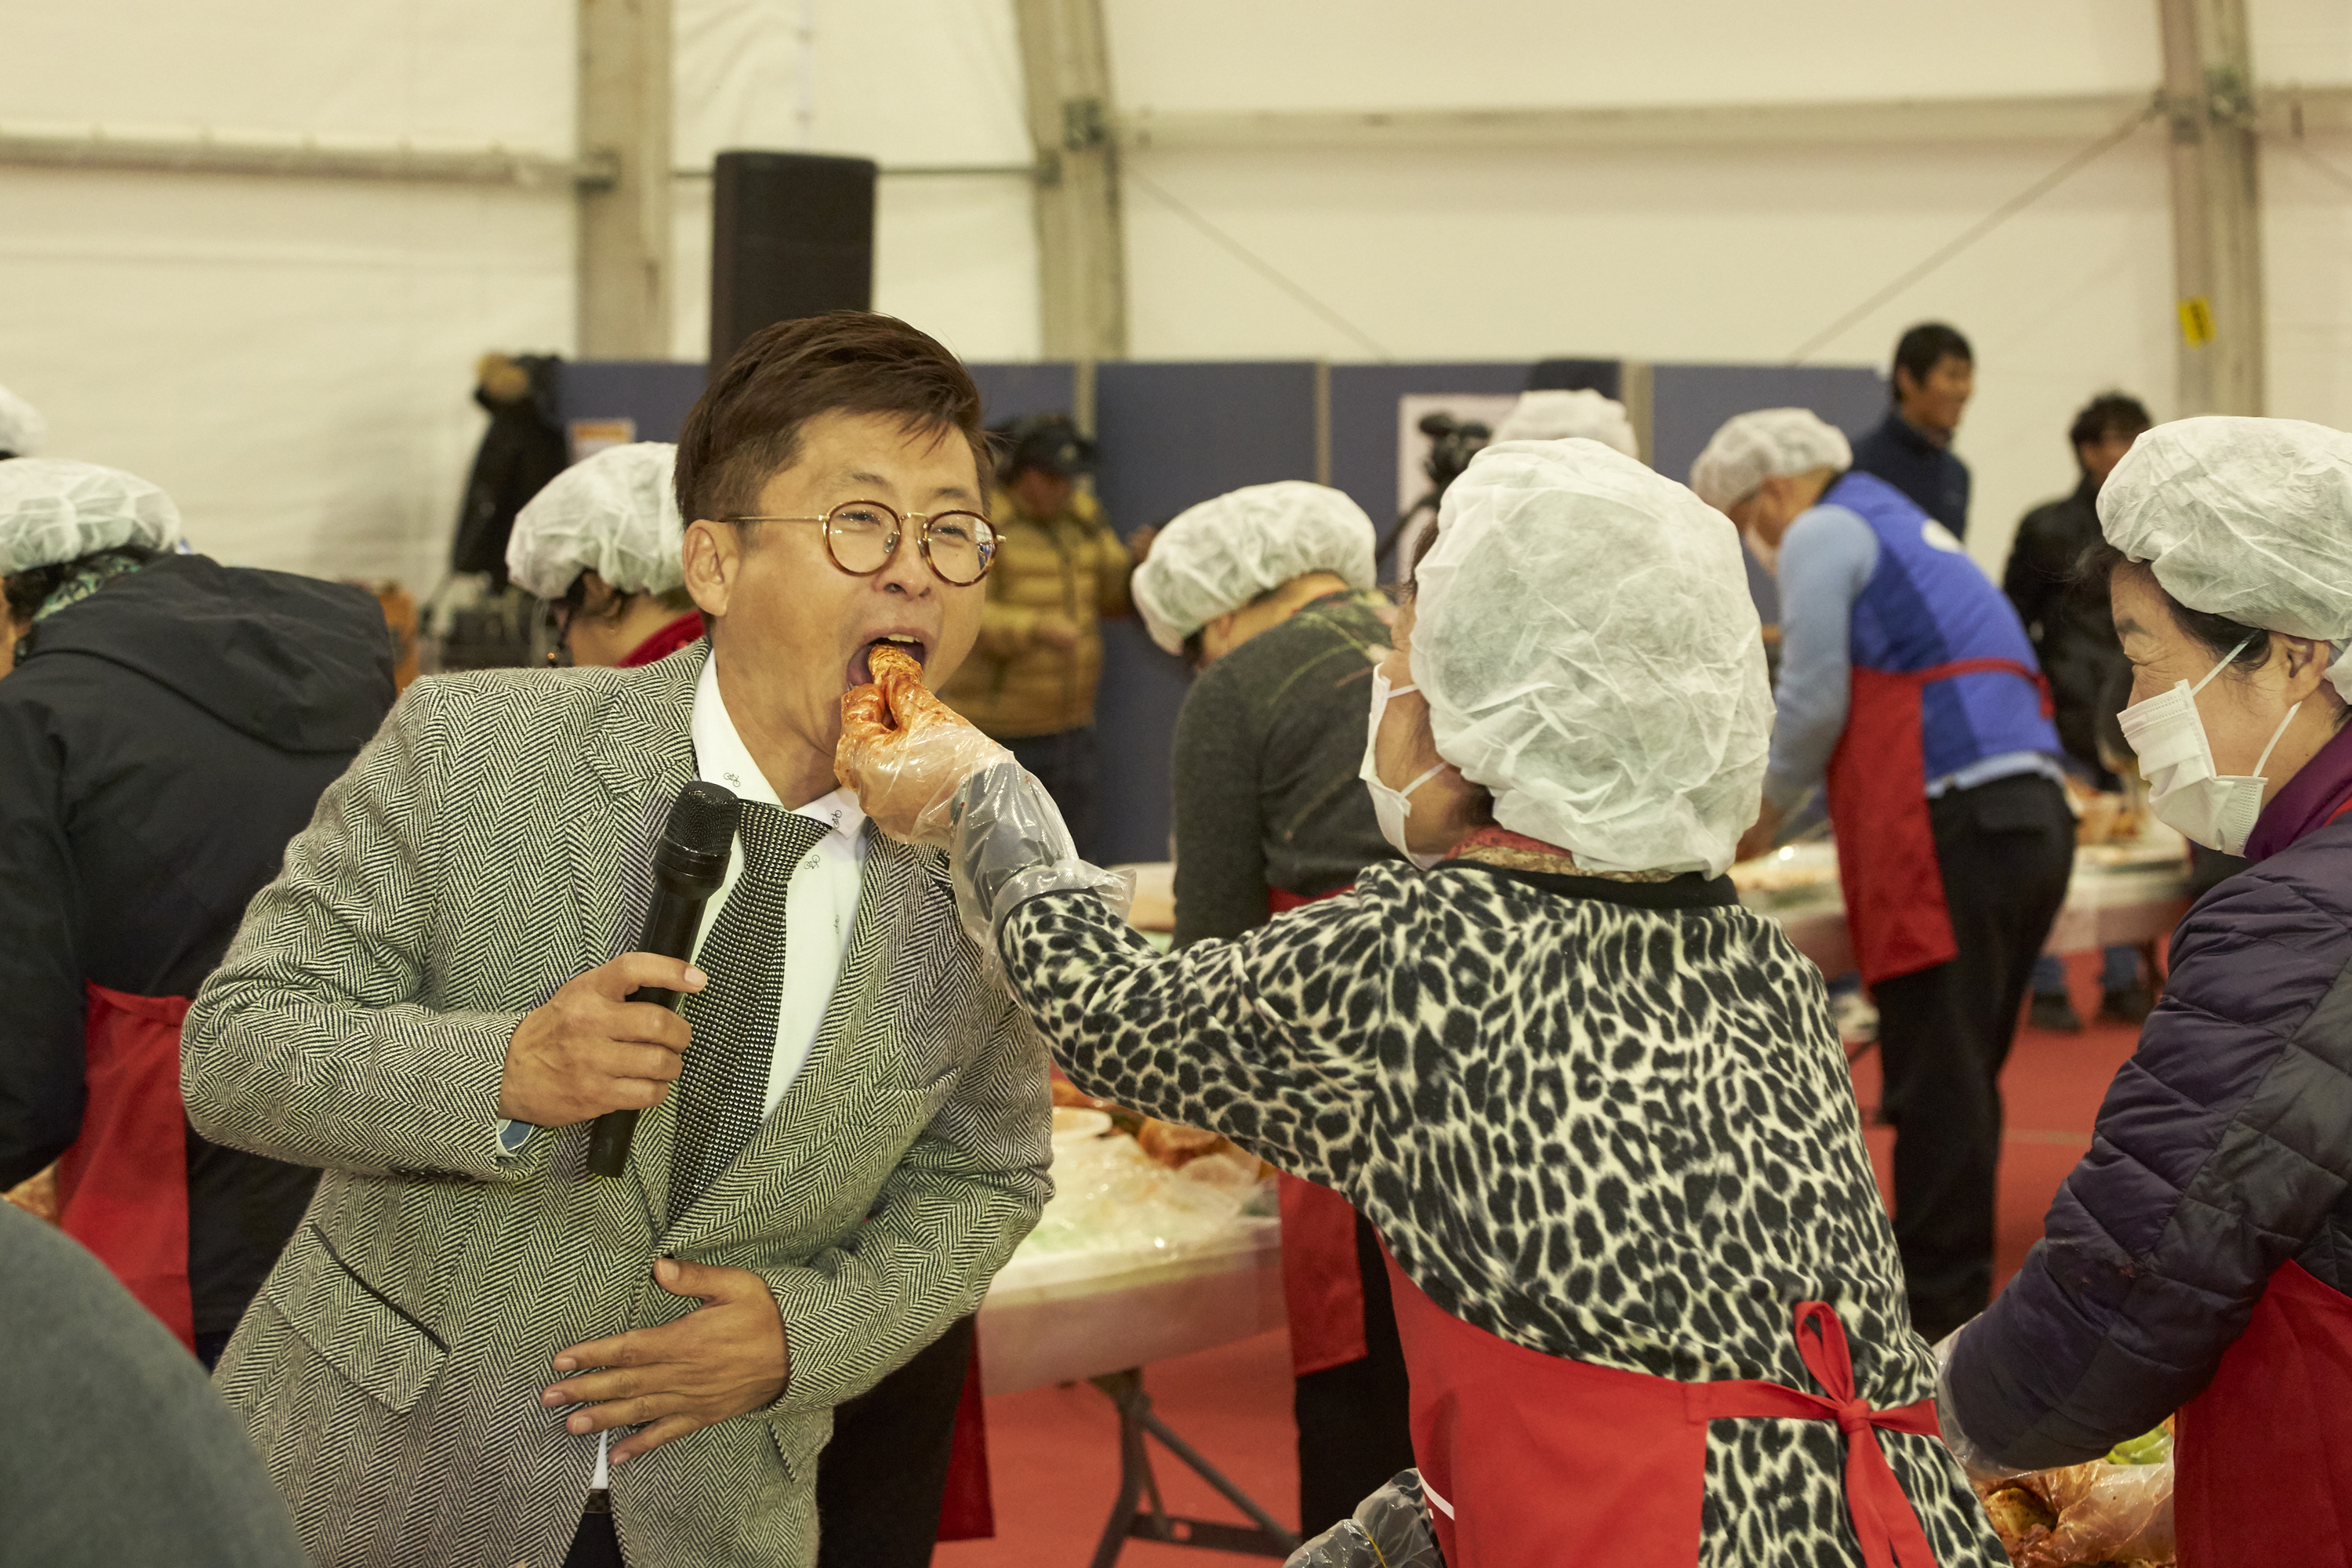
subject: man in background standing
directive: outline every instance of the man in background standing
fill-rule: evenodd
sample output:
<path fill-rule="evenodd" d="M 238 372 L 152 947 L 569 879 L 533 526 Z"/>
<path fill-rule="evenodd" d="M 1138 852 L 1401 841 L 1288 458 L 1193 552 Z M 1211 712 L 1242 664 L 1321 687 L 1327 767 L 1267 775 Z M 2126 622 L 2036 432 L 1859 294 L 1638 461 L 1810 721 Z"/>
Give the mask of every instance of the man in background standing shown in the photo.
<path fill-rule="evenodd" d="M 1099 829 L 1094 708 L 1103 661 L 1100 619 L 1129 615 L 1129 557 L 1096 500 L 1076 482 L 1093 470 L 1095 450 L 1066 415 L 1041 415 L 1020 419 L 996 432 L 1002 453 L 991 513 L 1000 545 L 989 579 L 979 639 L 971 659 L 940 694 L 968 721 L 1005 745 L 1054 797 L 1082 856 L 1097 855 Z"/>
<path fill-rule="evenodd" d="M 1973 387 L 1973 355 L 1968 341 L 1956 330 L 1938 321 L 1916 325 L 1904 333 L 1896 347 L 1892 373 L 1894 405 L 1881 425 L 1852 444 L 1853 469 L 1885 480 L 1958 538 L 1965 538 L 1970 491 L 1969 469 L 1950 448 Z"/>
<path fill-rule="evenodd" d="M 2107 476 L 2153 421 L 2142 403 L 2117 391 L 2097 395 L 2077 414 L 2068 434 L 2081 477 L 2072 495 L 2035 507 L 2021 521 L 2004 574 L 2003 588 L 2020 614 L 2051 687 L 2057 732 L 2074 771 L 2103 792 L 2121 787 L 2101 754 L 2099 734 L 2129 684 L 2128 668 L 2105 594 L 2076 587 L 2074 569 L 2085 550 L 2103 542 L 2095 500 Z M 2118 943 L 2105 950 L 2100 1020 L 2138 1026 L 2154 1005 L 2137 946 Z M 2067 993 L 2063 965 L 2054 955 L 2043 954 L 2034 969 L 2030 1018 L 2035 1026 L 2075 1033 L 2084 1026 Z"/>
<path fill-rule="evenodd" d="M 1368 863 L 1393 858 L 1362 780 L 1375 665 L 1389 652 L 1390 605 L 1373 591 L 1375 530 L 1361 510 L 1342 492 L 1300 480 L 1249 486 L 1187 510 L 1162 529 L 1134 581 L 1135 604 L 1157 644 L 1187 656 L 1198 673 L 1179 714 L 1174 744 L 1175 945 L 1239 937 L 1283 910 L 1348 890 Z M 1406 1376 L 1376 1234 L 1339 1194 L 1286 1175 L 1280 1182 L 1284 1272 L 1294 1373 L 1302 1536 L 1312 1537 L 1350 1513 L 1360 1500 L 1412 1463 Z"/>

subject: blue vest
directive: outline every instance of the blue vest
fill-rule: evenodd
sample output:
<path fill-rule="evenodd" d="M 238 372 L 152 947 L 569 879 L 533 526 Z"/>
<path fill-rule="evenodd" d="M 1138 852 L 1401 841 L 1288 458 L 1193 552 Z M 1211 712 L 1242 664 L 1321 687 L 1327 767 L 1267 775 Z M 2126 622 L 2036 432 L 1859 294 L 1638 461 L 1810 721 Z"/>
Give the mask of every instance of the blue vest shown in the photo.
<path fill-rule="evenodd" d="M 1831 486 L 1820 504 L 1839 506 L 1862 518 L 1879 540 L 1878 563 L 1853 607 L 1849 657 L 1853 667 L 1903 674 L 1956 661 L 1994 658 L 2039 669 L 2028 637 L 2011 602 L 1947 531 L 1896 489 L 1872 475 L 1850 471 Z M 1992 756 L 2021 752 L 2059 752 L 2060 743 L 2036 685 L 2011 673 L 1994 671 L 1948 678 L 1926 686 L 1921 702 L 1926 777 L 1932 781 Z"/>

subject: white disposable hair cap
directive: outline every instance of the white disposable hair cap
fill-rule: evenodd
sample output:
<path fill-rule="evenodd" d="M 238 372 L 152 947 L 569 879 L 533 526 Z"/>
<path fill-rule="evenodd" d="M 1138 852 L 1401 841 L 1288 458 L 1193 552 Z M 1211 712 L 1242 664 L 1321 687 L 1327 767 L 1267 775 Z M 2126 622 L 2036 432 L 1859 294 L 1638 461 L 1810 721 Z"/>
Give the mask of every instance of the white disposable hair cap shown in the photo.
<path fill-rule="evenodd" d="M 2273 418 L 2205 416 L 2160 425 L 2140 436 L 2101 488 L 2096 508 L 2106 540 L 2129 559 L 2149 563 L 2158 581 L 2176 601 L 2192 610 L 2226 616 L 2246 626 L 2334 643 L 2340 657 L 2328 673 L 2340 693 L 2352 701 L 2352 435 L 2309 422 Z"/>
<path fill-rule="evenodd" d="M 1492 791 L 1500 826 L 1570 850 L 1580 865 L 1597 870 L 1724 871 L 1758 810 L 1773 714 L 1760 631 L 1737 531 L 1687 489 L 1593 441 L 1489 445 L 1445 494 L 1435 547 L 1420 563 L 1411 671 L 1428 702 L 1437 751 L 1469 780 Z"/>
<path fill-rule="evenodd" d="M 1629 458 L 1640 458 L 1637 439 L 1623 404 L 1592 390 L 1539 390 L 1524 393 L 1496 430 L 1491 444 L 1581 437 L 1597 440 Z"/>
<path fill-rule="evenodd" d="M 21 458 L 38 456 L 47 445 L 47 428 L 45 420 L 37 409 L 4 386 L 0 386 L 0 453 Z"/>
<path fill-rule="evenodd" d="M 509 578 L 542 599 L 562 599 L 583 571 L 593 571 L 613 588 L 625 594 L 665 593 L 683 585 L 683 522 L 672 485 L 677 447 L 669 443 L 639 442 L 607 447 L 561 472 L 519 511 L 507 546 Z"/>
<path fill-rule="evenodd" d="M 182 524 L 177 507 L 161 488 L 121 470 L 68 459 L 23 458 L 0 463 L 0 574 L 14 574 L 69 562 L 103 550 L 134 546 L 165 552 L 180 545 Z"/>
<path fill-rule="evenodd" d="M 1358 590 L 1376 585 L 1374 527 L 1360 507 L 1342 491 L 1306 481 L 1286 480 L 1245 487 L 1193 506 L 1162 527 L 1132 581 L 1132 597 L 1155 643 L 1171 653 L 1181 651 L 1185 638 L 1222 615 L 1242 608 L 1262 594 L 1310 573 L 1332 573 Z"/>
<path fill-rule="evenodd" d="M 1754 411 L 1735 416 L 1718 428 L 1691 468 L 1690 488 L 1710 506 L 1726 510 L 1748 498 L 1768 479 L 1789 477 L 1825 468 L 1842 471 L 1852 465 L 1852 447 L 1845 435 L 1806 408 L 1786 407 Z"/>

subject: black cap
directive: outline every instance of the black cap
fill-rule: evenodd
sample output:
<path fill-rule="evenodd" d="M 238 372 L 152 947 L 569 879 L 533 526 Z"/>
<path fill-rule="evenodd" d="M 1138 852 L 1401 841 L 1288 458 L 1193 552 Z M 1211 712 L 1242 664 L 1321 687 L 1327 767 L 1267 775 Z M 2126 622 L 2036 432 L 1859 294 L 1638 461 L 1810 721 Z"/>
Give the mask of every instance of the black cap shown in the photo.
<path fill-rule="evenodd" d="M 1001 453 L 999 473 L 1007 481 L 1024 469 L 1036 468 L 1065 478 L 1091 474 L 1096 467 L 1096 443 L 1081 435 L 1068 416 L 1056 414 L 1027 416 L 1006 424 L 995 432 Z"/>

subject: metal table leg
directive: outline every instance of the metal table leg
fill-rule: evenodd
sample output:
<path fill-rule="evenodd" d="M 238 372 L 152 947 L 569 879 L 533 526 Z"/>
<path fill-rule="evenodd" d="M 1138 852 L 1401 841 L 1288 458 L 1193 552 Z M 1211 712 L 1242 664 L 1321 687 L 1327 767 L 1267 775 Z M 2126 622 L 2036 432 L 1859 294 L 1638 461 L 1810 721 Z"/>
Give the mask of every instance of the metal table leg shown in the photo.
<path fill-rule="evenodd" d="M 1134 1538 L 1282 1559 L 1296 1552 L 1300 1541 L 1160 1420 L 1143 1389 L 1140 1368 L 1090 1378 L 1113 1403 L 1120 1415 L 1121 1483 L 1118 1500 L 1092 1561 L 1091 1568 L 1113 1568 L 1127 1539 Z M 1255 1522 L 1252 1527 L 1169 1515 L 1163 1505 L 1144 1439 L 1148 1433 Z"/>

